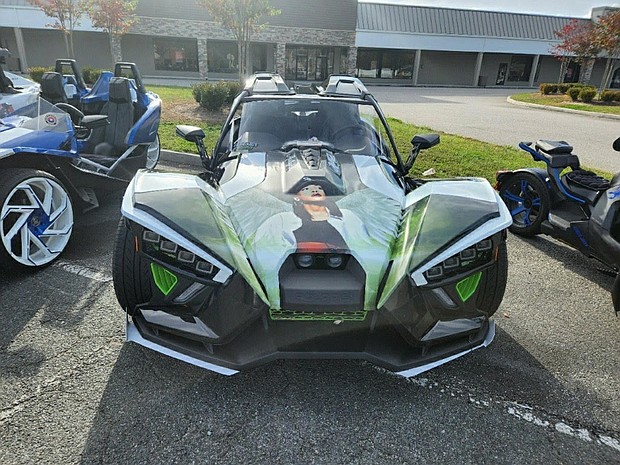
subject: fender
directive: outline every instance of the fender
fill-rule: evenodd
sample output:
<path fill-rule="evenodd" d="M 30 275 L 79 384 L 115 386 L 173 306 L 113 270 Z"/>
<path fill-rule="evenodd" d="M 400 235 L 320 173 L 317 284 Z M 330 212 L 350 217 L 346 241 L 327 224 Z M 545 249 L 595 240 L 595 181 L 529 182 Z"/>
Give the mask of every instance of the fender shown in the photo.
<path fill-rule="evenodd" d="M 522 172 L 529 173 L 534 175 L 540 179 L 544 184 L 548 186 L 549 184 L 548 180 L 549 176 L 546 170 L 538 168 L 520 168 L 522 169 L 512 170 L 498 171 L 496 174 L 496 179 L 497 181 L 494 188 L 499 191 L 502 183 L 508 180 L 509 177 L 517 173 Z"/>

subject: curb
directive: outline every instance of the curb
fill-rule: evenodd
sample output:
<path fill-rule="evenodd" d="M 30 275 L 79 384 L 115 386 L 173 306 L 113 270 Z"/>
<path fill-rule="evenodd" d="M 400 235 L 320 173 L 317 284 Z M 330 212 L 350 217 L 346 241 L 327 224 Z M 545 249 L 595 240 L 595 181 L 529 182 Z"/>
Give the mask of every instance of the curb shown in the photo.
<path fill-rule="evenodd" d="M 509 96 L 506 101 L 511 104 L 521 106 L 542 110 L 546 110 L 560 112 L 578 114 L 598 118 L 617 120 L 620 120 L 620 115 L 607 114 L 601 113 L 578 110 L 545 105 L 531 103 L 518 101 L 513 99 Z"/>
<path fill-rule="evenodd" d="M 166 150 L 162 149 L 160 153 L 160 160 L 166 162 L 171 162 L 171 163 L 187 165 L 197 168 L 202 169 L 202 165 L 200 157 L 198 154 L 193 154 L 189 153 Z"/>

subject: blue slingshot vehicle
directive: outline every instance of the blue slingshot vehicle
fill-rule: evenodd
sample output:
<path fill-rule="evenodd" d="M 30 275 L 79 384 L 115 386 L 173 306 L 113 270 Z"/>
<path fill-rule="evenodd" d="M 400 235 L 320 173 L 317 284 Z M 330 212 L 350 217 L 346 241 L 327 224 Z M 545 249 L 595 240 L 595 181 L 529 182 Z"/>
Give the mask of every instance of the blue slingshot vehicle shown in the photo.
<path fill-rule="evenodd" d="M 125 187 L 139 168 L 154 168 L 159 158 L 159 141 L 157 133 L 161 114 L 161 100 L 156 94 L 146 91 L 137 68 L 131 63 L 117 63 L 114 73 L 104 73 L 94 88 L 81 99 L 90 96 L 90 103 L 98 101 L 98 114 L 86 114 L 63 99 L 54 104 L 39 96 L 8 107 L 0 117 L 0 268 L 38 268 L 52 263 L 65 249 L 71 236 L 75 213 L 99 206 L 98 193 Z M 41 95 L 46 96 L 51 88 L 62 91 L 65 96 L 62 75 L 56 72 L 44 75 Z"/>

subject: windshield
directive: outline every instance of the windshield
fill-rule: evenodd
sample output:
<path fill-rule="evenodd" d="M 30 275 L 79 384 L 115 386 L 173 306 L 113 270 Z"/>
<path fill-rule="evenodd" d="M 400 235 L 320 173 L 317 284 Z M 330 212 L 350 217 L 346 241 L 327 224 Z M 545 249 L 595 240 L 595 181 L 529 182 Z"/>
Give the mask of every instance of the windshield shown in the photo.
<path fill-rule="evenodd" d="M 5 103 L 0 102 L 0 124 L 21 128 L 39 131 L 62 132 L 66 132 L 70 130 L 71 123 L 69 115 L 59 108 L 43 99 L 37 97 L 35 100 L 29 99 L 16 100 Z"/>
<path fill-rule="evenodd" d="M 277 149 L 292 143 L 308 141 L 333 145 L 335 149 L 353 154 L 390 157 L 390 152 L 385 135 L 386 131 L 372 105 L 355 102 L 323 99 L 288 98 L 245 102 L 242 109 L 238 136 L 233 148 L 240 151 L 265 151 Z"/>

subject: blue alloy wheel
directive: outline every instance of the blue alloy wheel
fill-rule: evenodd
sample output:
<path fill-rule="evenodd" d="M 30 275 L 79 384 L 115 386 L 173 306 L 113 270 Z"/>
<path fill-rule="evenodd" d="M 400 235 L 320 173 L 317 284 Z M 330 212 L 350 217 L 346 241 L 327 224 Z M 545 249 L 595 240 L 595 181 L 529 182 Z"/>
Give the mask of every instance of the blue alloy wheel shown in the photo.
<path fill-rule="evenodd" d="M 532 236 L 540 233 L 540 226 L 548 217 L 550 198 L 547 188 L 543 182 L 536 176 L 530 173 L 524 172 L 517 172 L 501 183 L 500 194 L 510 212 L 513 219 L 513 223 L 510 229 L 513 233 L 524 236 Z"/>

